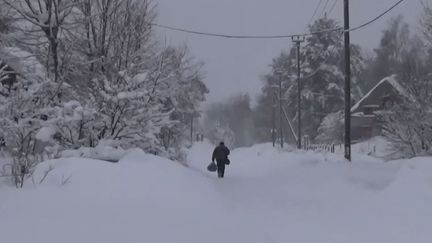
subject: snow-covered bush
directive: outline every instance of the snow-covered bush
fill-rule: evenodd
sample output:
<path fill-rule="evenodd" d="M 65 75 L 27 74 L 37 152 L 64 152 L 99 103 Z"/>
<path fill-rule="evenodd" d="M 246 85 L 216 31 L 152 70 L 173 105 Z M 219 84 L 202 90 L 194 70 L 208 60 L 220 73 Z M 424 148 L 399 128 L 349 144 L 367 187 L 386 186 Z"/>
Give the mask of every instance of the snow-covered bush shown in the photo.
<path fill-rule="evenodd" d="M 145 75 L 137 75 L 131 78 L 125 75 L 118 78 L 123 80 L 118 83 L 113 83 L 106 79 L 102 80 L 94 80 L 99 94 L 95 97 L 98 114 L 95 121 L 95 125 L 98 139 L 103 139 L 120 140 L 124 148 L 140 147 L 149 152 L 158 153 L 161 148 L 161 146 L 155 134 L 159 134 L 162 127 L 170 122 L 169 119 L 170 110 L 163 110 L 163 104 L 158 104 L 151 101 L 147 90 L 148 86 L 144 84 L 147 80 Z"/>
<path fill-rule="evenodd" d="M 17 76 L 15 82 L 8 85 L 2 85 L 0 95 L 0 134 L 4 138 L 6 150 L 13 156 L 13 163 L 10 170 L 13 176 L 14 182 L 18 187 L 22 187 L 24 181 L 38 163 L 43 159 L 43 155 L 50 152 L 47 148 L 58 146 L 51 141 L 51 134 L 52 130 L 48 128 L 50 119 L 56 118 L 56 112 L 58 104 L 58 99 L 56 92 L 58 85 L 45 78 L 45 70 L 38 60 L 30 53 L 16 47 L 3 48 L 2 52 L 5 62 L 9 65 Z M 55 152 L 54 148 L 51 152 Z"/>
<path fill-rule="evenodd" d="M 82 106 L 80 102 L 76 101 L 69 101 L 56 108 L 56 117 L 49 121 L 50 126 L 55 130 L 51 137 L 56 136 L 59 144 L 62 149 L 76 149 L 82 146 L 91 147 L 97 145 L 97 135 L 96 133 L 97 129 L 94 122 L 98 115 L 95 109 L 87 106 Z"/>
<path fill-rule="evenodd" d="M 59 156 L 63 158 L 70 158 L 68 157 L 77 158 L 87 158 L 94 159 L 103 160 L 111 162 L 117 162 L 126 154 L 127 150 L 122 149 L 121 147 L 117 147 L 113 146 L 113 141 L 100 141 L 99 145 L 95 147 L 82 147 L 78 149 L 70 150 L 65 150 L 61 152 Z"/>
<path fill-rule="evenodd" d="M 432 82 L 429 76 L 428 78 L 420 80 L 413 80 L 408 89 L 409 94 L 405 97 L 401 97 L 401 101 L 394 104 L 388 112 L 384 112 L 378 116 L 383 124 L 383 134 L 393 147 L 394 151 L 398 151 L 398 155 L 405 157 L 412 157 L 424 155 L 432 155 Z"/>
<path fill-rule="evenodd" d="M 332 113 L 326 116 L 321 124 L 318 129 L 318 135 L 315 139 L 317 142 L 331 144 L 331 143 L 336 144 L 343 142 L 344 134 L 343 114 L 340 112 L 335 112 L 337 113 Z"/>

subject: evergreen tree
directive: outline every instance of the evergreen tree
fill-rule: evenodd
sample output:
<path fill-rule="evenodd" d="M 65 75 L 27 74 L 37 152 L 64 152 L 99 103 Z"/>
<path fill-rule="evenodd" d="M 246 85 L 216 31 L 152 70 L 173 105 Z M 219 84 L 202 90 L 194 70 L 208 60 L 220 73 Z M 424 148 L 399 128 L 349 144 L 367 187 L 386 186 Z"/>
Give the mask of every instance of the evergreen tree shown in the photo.
<path fill-rule="evenodd" d="M 404 55 L 409 53 L 407 51 L 411 39 L 408 24 L 404 22 L 402 16 L 398 16 L 397 18 L 393 18 L 389 23 L 386 29 L 382 31 L 382 35 L 379 46 L 373 50 L 375 55 L 368 64 L 367 71 L 365 75 L 366 85 L 367 90 L 371 89 L 375 85 L 384 78 L 392 75 L 400 73 L 402 63 L 404 59 Z"/>
<path fill-rule="evenodd" d="M 318 134 L 318 128 L 323 120 L 328 114 L 343 110 L 344 98 L 344 66 L 343 55 L 344 51 L 343 44 L 342 33 L 337 31 L 325 32 L 308 37 L 301 49 L 301 64 L 302 112 L 302 120 L 307 122 L 303 123 L 303 134 L 308 135 L 314 139 Z M 294 125 L 297 120 L 297 70 L 296 51 L 294 47 L 289 53 L 283 53 L 273 61 L 271 73 L 265 76 L 265 84 L 260 102 L 268 105 L 272 103 L 271 99 L 274 97 L 274 88 L 281 78 L 284 97 L 284 107 L 286 107 Z M 361 76 L 364 68 L 364 64 L 361 52 L 360 47 L 356 45 L 351 45 L 352 55 L 351 59 L 352 81 L 352 96 L 355 100 L 360 98 L 363 93 L 361 86 Z M 335 20 L 324 17 L 314 22 L 309 28 L 311 32 L 315 32 L 327 29 L 335 29 L 341 27 Z M 268 130 L 270 130 L 270 119 L 268 119 Z M 263 105 L 259 103 L 258 107 Z"/>

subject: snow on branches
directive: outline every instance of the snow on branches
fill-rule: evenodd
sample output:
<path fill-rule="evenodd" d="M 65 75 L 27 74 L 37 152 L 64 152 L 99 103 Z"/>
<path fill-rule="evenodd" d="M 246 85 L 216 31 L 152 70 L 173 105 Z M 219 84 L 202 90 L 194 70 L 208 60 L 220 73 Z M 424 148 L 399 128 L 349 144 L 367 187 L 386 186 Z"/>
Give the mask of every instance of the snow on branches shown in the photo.
<path fill-rule="evenodd" d="M 185 47 L 163 46 L 152 33 L 151 23 L 156 15 L 154 4 L 148 0 L 137 1 L 129 0 L 95 1 L 86 0 L 70 1 L 54 0 L 16 1 L 0 0 L 1 4 L 9 8 L 11 13 L 20 20 L 20 28 L 14 28 L 12 34 L 19 44 L 3 48 L 0 52 L 1 63 L 0 72 L 2 79 L 12 70 L 17 79 L 10 86 L 0 85 L 0 94 L 1 132 L 10 150 L 17 154 L 25 150 L 31 153 L 39 149 L 56 155 L 61 150 L 110 145 L 124 149 L 138 147 L 155 154 L 168 155 L 180 151 L 191 114 L 197 116 L 200 103 L 205 100 L 205 94 L 209 92 L 203 82 L 200 63 L 195 61 Z"/>

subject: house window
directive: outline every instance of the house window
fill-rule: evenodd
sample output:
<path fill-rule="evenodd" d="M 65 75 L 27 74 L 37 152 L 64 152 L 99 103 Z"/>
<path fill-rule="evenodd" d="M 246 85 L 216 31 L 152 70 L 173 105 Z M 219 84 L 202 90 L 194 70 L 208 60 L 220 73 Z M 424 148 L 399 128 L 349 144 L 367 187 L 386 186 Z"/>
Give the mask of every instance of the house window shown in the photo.
<path fill-rule="evenodd" d="M 373 114 L 373 108 L 371 107 L 363 107 L 363 113 L 367 115 L 369 115 Z"/>
<path fill-rule="evenodd" d="M 381 101 L 382 102 L 381 104 L 383 108 L 389 108 L 394 105 L 393 101 L 390 96 L 384 96 Z"/>

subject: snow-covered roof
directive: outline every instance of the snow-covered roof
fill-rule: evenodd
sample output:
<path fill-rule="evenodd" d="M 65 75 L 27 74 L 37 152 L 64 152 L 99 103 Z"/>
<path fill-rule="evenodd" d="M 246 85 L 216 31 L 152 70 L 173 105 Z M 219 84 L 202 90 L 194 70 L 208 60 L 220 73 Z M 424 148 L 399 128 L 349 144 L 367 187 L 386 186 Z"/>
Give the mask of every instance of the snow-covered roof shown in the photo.
<path fill-rule="evenodd" d="M 350 116 L 355 117 L 370 117 L 368 118 L 372 117 L 374 117 L 377 115 L 371 114 L 365 114 L 362 112 L 358 112 L 354 113 Z"/>
<path fill-rule="evenodd" d="M 396 79 L 396 75 L 392 75 L 383 79 L 377 84 L 351 108 L 351 112 L 355 112 L 362 104 L 363 103 L 381 86 L 385 83 L 386 83 L 393 87 L 395 91 L 401 95 L 406 97 L 410 97 L 409 93 L 407 91 Z"/>

